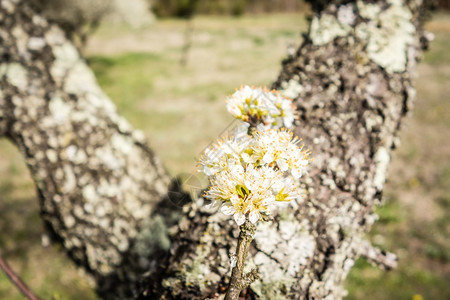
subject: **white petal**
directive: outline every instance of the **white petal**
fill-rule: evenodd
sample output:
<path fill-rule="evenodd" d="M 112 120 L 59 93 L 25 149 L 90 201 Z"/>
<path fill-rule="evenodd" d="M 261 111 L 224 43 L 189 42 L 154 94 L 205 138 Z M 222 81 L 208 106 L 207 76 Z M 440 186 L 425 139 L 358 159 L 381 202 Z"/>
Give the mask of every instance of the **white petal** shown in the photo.
<path fill-rule="evenodd" d="M 269 197 L 263 200 L 262 203 L 263 205 L 267 206 L 274 202 L 275 202 L 275 198 L 276 197 L 273 196 Z"/>
<path fill-rule="evenodd" d="M 214 199 L 211 203 L 206 205 L 205 208 L 208 209 L 212 209 L 218 207 L 221 202 L 222 201 L 215 200 Z"/>
<path fill-rule="evenodd" d="M 235 137 L 239 139 L 240 138 L 247 136 L 249 125 L 250 127 L 250 124 L 246 122 L 242 122 L 235 130 Z"/>
<path fill-rule="evenodd" d="M 277 164 L 280 169 L 280 170 L 284 172 L 288 170 L 288 164 L 287 164 L 285 159 L 279 159 L 278 161 L 277 159 Z"/>
<path fill-rule="evenodd" d="M 242 213 L 235 213 L 234 215 L 234 219 L 238 226 L 239 224 L 239 226 L 245 223 L 245 219 L 246 219 L 244 214 Z"/>
<path fill-rule="evenodd" d="M 239 202 L 240 200 L 237 194 L 236 196 L 235 193 L 231 198 L 230 200 L 232 204 L 235 204 Z"/>
<path fill-rule="evenodd" d="M 246 153 L 242 153 L 241 156 L 244 162 L 248 163 L 252 160 L 251 159 L 250 155 Z"/>
<path fill-rule="evenodd" d="M 292 169 L 291 173 L 293 177 L 297 179 L 301 177 L 302 175 L 301 169 Z"/>
<path fill-rule="evenodd" d="M 239 165 L 234 165 L 230 167 L 230 169 L 234 176 L 242 175 L 244 172 L 244 167 L 243 169 L 242 165 L 238 164 Z"/>
<path fill-rule="evenodd" d="M 272 185 L 272 189 L 277 193 L 283 188 L 285 184 L 280 180 L 276 180 Z"/>
<path fill-rule="evenodd" d="M 273 161 L 273 157 L 271 153 L 269 152 L 268 152 L 264 155 L 263 160 L 266 163 L 271 163 Z"/>
<path fill-rule="evenodd" d="M 213 170 L 209 167 L 205 166 L 204 165 L 203 172 L 204 174 L 208 176 L 213 176 L 214 174 Z"/>
<path fill-rule="evenodd" d="M 244 179 L 244 184 L 247 189 L 251 191 L 252 190 L 254 190 L 254 188 L 251 181 L 247 179 L 245 181 Z"/>
<path fill-rule="evenodd" d="M 235 208 L 231 205 L 227 204 L 224 204 L 221 208 L 221 212 L 225 214 L 226 215 L 232 215 L 236 212 Z"/>
<path fill-rule="evenodd" d="M 257 126 L 257 130 L 261 132 L 263 132 L 269 129 L 271 127 L 267 126 L 263 125 L 265 124 L 259 123 Z"/>
<path fill-rule="evenodd" d="M 307 167 L 309 165 L 309 161 L 307 159 L 303 159 L 300 163 L 301 166 L 303 167 Z"/>
<path fill-rule="evenodd" d="M 289 115 L 289 116 L 284 117 L 284 126 L 287 128 L 291 128 L 293 124 L 294 120 L 294 116 Z"/>
<path fill-rule="evenodd" d="M 241 110 L 238 105 L 239 104 L 235 103 L 228 102 L 227 105 L 227 109 L 230 113 L 231 114 L 236 117 L 241 115 L 242 114 Z"/>
<path fill-rule="evenodd" d="M 256 223 L 259 219 L 259 213 L 255 211 L 251 211 L 253 212 L 250 212 L 249 217 L 250 222 L 252 222 L 253 224 L 257 224 Z"/>

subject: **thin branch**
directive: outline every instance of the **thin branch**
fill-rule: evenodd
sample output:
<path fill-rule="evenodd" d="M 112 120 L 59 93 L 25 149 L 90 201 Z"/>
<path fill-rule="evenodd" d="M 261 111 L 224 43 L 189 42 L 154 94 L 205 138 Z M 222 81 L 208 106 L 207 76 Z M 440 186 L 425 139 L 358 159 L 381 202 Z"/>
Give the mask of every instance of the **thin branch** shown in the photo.
<path fill-rule="evenodd" d="M 26 285 L 20 278 L 11 268 L 2 257 L 1 252 L 0 255 L 0 267 L 2 270 L 10 280 L 27 299 L 32 300 L 39 300 L 39 298 L 33 294 L 29 288 Z"/>
<path fill-rule="evenodd" d="M 260 275 L 258 273 L 258 269 L 254 268 L 256 269 L 253 269 L 249 272 L 244 275 L 242 279 L 242 289 L 244 289 L 257 280 L 261 279 Z"/>
<path fill-rule="evenodd" d="M 360 254 L 368 260 L 368 261 L 377 265 L 382 269 L 389 270 L 397 268 L 397 256 L 393 253 L 385 251 L 375 247 L 368 241 L 362 240 L 360 248 Z"/>
<path fill-rule="evenodd" d="M 256 228 L 256 226 L 247 220 L 244 224 L 240 226 L 240 231 L 237 248 L 236 249 L 236 255 L 237 259 L 236 264 L 233 269 L 230 281 L 226 295 L 224 300 L 237 300 L 242 289 L 248 286 L 257 279 L 260 277 L 256 274 L 256 270 L 253 270 L 249 273 L 243 276 L 243 272 L 245 263 L 245 260 L 247 257 L 250 245 L 253 240 Z"/>

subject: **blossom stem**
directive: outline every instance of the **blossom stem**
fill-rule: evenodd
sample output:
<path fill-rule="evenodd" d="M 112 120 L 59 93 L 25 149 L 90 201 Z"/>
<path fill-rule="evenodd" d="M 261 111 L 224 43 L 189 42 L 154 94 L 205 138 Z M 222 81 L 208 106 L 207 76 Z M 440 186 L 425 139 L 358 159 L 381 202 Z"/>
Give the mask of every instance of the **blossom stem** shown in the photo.
<path fill-rule="evenodd" d="M 240 232 L 237 246 L 236 251 L 236 259 L 237 257 L 236 265 L 233 267 L 230 281 L 225 298 L 225 300 L 238 300 L 240 292 L 247 287 L 256 280 L 260 278 L 258 274 L 256 268 L 247 274 L 243 275 L 245 260 L 247 257 L 250 245 L 253 240 L 256 228 L 254 224 L 247 220 L 244 224 L 240 226 Z"/>
<path fill-rule="evenodd" d="M 248 133 L 247 131 L 248 135 L 249 135 L 253 137 L 254 137 L 256 132 L 257 132 L 257 128 L 256 125 L 252 124 L 251 123 L 248 129 Z"/>

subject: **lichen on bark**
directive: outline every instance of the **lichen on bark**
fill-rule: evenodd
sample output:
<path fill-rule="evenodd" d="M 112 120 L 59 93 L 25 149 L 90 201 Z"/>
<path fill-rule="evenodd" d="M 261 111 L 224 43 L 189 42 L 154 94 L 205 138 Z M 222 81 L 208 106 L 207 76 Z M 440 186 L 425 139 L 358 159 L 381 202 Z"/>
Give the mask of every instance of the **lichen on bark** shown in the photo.
<path fill-rule="evenodd" d="M 387 8 L 383 9 L 380 3 L 367 3 L 364 1 L 358 1 L 340 6 L 339 8 L 331 6 L 329 10 L 338 10 L 335 14 L 325 10 L 319 15 L 314 17 L 311 22 L 309 37 L 314 45 L 322 46 L 328 43 L 339 37 L 344 37 L 350 35 L 361 42 L 365 42 L 367 55 L 372 61 L 378 64 L 385 69 L 388 73 L 399 72 L 403 72 L 406 68 L 408 59 L 407 50 L 415 41 L 414 34 L 416 30 L 412 20 L 413 16 L 409 8 L 402 1 L 390 0 L 385 3 Z"/>
<path fill-rule="evenodd" d="M 58 27 L 42 18 L 26 2 L 6 0 L 0 3 L 0 54 L 2 58 L 0 65 L 0 134 L 6 137 L 20 149 L 36 184 L 43 218 L 54 238 L 60 242 L 75 262 L 87 270 L 96 281 L 98 290 L 105 298 L 120 298 L 129 297 L 136 293 L 139 276 L 149 268 L 157 255 L 169 247 L 167 223 L 154 213 L 157 205 L 165 199 L 169 188 L 170 178 L 160 162 L 148 147 L 142 133 L 136 130 L 123 118 L 117 114 L 115 106 L 99 87 L 92 72 L 77 50 Z M 150 229 L 155 235 L 145 235 Z M 142 251 L 143 247 L 152 251 Z"/>
<path fill-rule="evenodd" d="M 395 1 L 351 1 L 326 2 L 321 6 L 302 45 L 295 54 L 284 61 L 282 72 L 273 87 L 293 96 L 300 116 L 295 132 L 310 146 L 315 158 L 310 171 L 301 184 L 306 193 L 304 201 L 278 211 L 275 222 L 261 229 L 256 236 L 256 246 L 250 250 L 254 259 L 249 267 L 258 265 L 262 279 L 245 292 L 261 299 L 339 299 L 347 294 L 342 284 L 356 259 L 361 256 L 385 265 L 395 266 L 392 256 L 376 250 L 363 238 L 375 220 L 374 207 L 380 203 L 391 150 L 399 144 L 397 134 L 403 117 L 411 110 L 414 92 L 411 80 L 416 60 L 420 53 L 423 34 L 416 11 L 420 6 L 419 2 L 409 1 L 408 5 Z M 172 251 L 177 254 L 168 259 L 169 268 L 159 275 L 166 278 L 176 278 L 177 285 L 154 292 L 165 299 L 214 298 L 218 298 L 227 280 L 224 269 L 234 246 L 228 246 L 238 235 L 232 223 L 202 209 L 200 202 L 189 205 L 189 215 L 174 233 Z M 186 281 L 192 262 L 201 259 L 223 280 L 208 286 L 193 286 Z M 398 51 L 386 60 L 377 58 L 378 52 L 398 46 L 390 41 L 398 34 L 406 34 Z M 208 255 L 197 256 L 196 246 L 208 250 Z M 173 265 L 187 264 L 182 270 L 173 268 Z M 379 10 L 371 11 L 370 5 L 375 5 Z M 365 36 L 361 35 L 362 28 L 368 29 Z M 221 254 L 218 248 L 225 248 L 227 252 Z M 372 43 L 379 45 L 376 50 Z"/>
<path fill-rule="evenodd" d="M 139 297 L 169 299 L 220 298 L 228 282 L 229 259 L 236 245 L 238 231 L 233 221 L 204 207 L 202 198 L 185 205 L 182 212 L 174 212 L 168 205 L 169 176 L 147 145 L 142 133 L 133 129 L 127 121 L 118 115 L 113 104 L 101 90 L 84 60 L 56 26 L 46 21 L 25 3 L 17 0 L 2 0 L 0 8 L 0 81 L 0 134 L 19 146 L 37 186 L 44 222 L 72 258 L 95 278 L 100 294 L 107 298 L 133 297 L 143 272 L 148 271 L 148 283 Z M 362 255 L 373 261 L 392 266 L 394 259 L 374 250 L 363 237 L 376 219 L 373 209 L 380 201 L 391 150 L 399 144 L 397 134 L 403 117 L 411 110 L 414 91 L 411 81 L 421 44 L 426 38 L 419 24 L 420 0 L 401 1 L 324 1 L 315 2 L 316 15 L 306 39 L 295 54 L 284 61 L 281 74 L 272 86 L 293 97 L 300 116 L 295 130 L 315 154 L 314 164 L 302 183 L 306 198 L 275 213 L 276 222 L 269 223 L 257 232 L 255 246 L 250 249 L 252 260 L 248 267 L 258 266 L 263 278 L 245 291 L 246 295 L 263 299 L 339 299 L 345 295 L 342 283 L 355 260 Z M 396 53 L 387 59 L 383 53 L 393 46 Z M 392 42 L 392 37 L 401 37 L 399 44 Z"/>

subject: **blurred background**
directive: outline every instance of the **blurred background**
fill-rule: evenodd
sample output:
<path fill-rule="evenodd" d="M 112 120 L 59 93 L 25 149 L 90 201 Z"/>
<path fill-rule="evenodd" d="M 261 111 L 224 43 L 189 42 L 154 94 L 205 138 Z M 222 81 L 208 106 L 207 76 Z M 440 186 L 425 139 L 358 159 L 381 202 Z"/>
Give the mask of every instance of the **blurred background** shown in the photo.
<path fill-rule="evenodd" d="M 195 157 L 231 122 L 222 100 L 241 85 L 270 85 L 276 79 L 281 67 L 281 60 L 301 44 L 301 32 L 306 30 L 305 16 L 309 14 L 308 5 L 299 0 L 172 0 L 166 1 L 126 0 L 29 0 L 39 5 L 46 17 L 59 23 L 76 42 L 97 77 L 99 84 L 115 103 L 119 112 L 147 135 L 151 146 L 162 159 L 172 174 L 195 172 Z M 349 294 L 347 299 L 450 299 L 450 103 L 450 1 L 439 1 L 439 7 L 425 27 L 436 36 L 418 68 L 416 105 L 413 115 L 405 120 L 401 134 L 402 146 L 394 152 L 384 196 L 385 205 L 377 210 L 380 217 L 369 237 L 376 245 L 399 256 L 399 269 L 387 272 L 382 271 L 360 259 L 352 270 L 346 283 Z M 0 252 L 35 293 L 44 299 L 97 299 L 89 283 L 58 247 L 46 245 L 35 188 L 21 155 L 8 141 L 0 138 Z M 23 299 L 4 275 L 0 272 L 0 299 Z"/>

